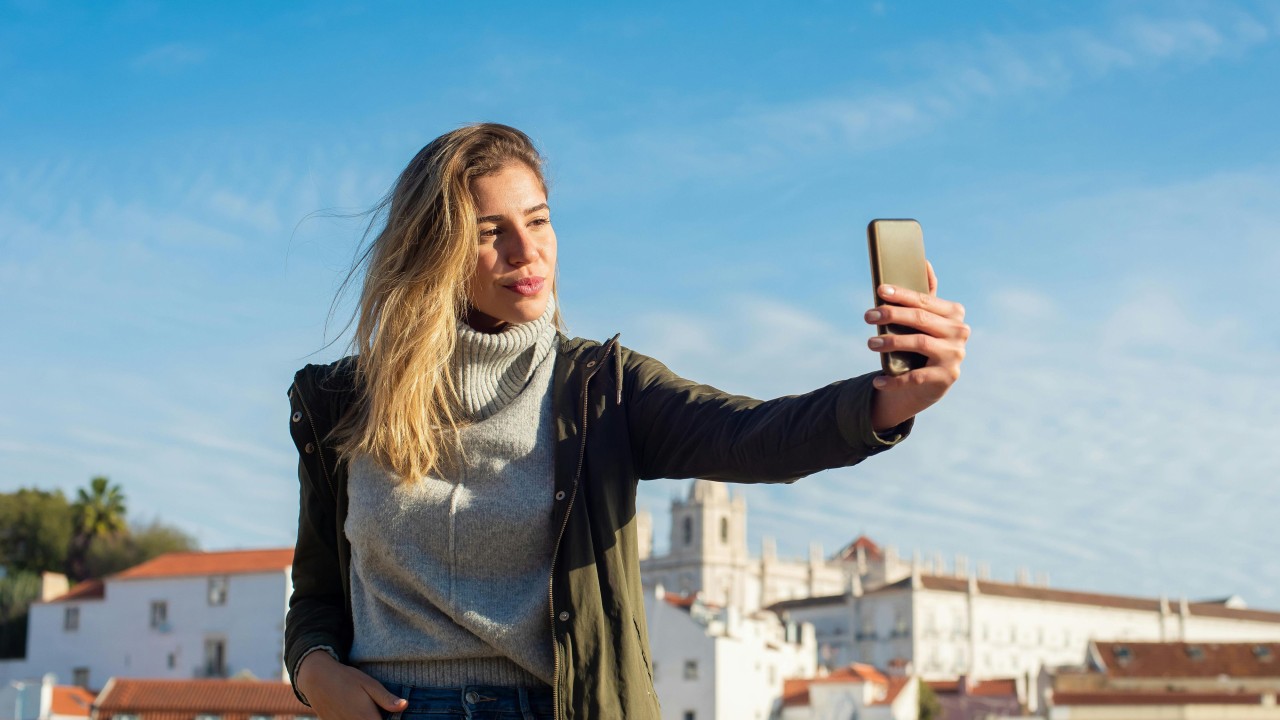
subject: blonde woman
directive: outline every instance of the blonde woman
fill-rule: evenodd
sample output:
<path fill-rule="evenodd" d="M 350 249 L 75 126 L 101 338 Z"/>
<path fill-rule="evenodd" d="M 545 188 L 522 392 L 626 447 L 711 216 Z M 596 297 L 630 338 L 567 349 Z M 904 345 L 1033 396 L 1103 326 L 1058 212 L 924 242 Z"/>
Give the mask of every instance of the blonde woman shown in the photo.
<path fill-rule="evenodd" d="M 298 372 L 290 390 L 292 435 L 300 455 L 301 511 L 286 632 L 286 661 L 296 692 L 325 720 L 362 720 L 450 712 L 469 718 L 661 718 L 652 680 L 634 523 L 636 483 L 641 479 L 698 477 L 741 482 L 788 482 L 822 469 L 851 465 L 893 446 L 906 435 L 916 414 L 938 401 L 957 378 L 968 333 L 959 304 L 890 286 L 879 289 L 885 304 L 866 314 L 868 324 L 896 323 L 918 328 L 920 335 L 872 338 L 875 351 L 911 350 L 928 356 L 927 366 L 895 379 L 871 373 L 796 396 L 761 402 L 678 378 L 659 362 L 625 349 L 615 337 L 602 343 L 564 336 L 556 303 L 557 247 L 540 156 L 527 136 L 508 126 L 483 124 L 461 128 L 432 141 L 407 165 L 385 203 L 386 223 L 368 249 L 353 356 L 328 366 L 310 365 Z"/>

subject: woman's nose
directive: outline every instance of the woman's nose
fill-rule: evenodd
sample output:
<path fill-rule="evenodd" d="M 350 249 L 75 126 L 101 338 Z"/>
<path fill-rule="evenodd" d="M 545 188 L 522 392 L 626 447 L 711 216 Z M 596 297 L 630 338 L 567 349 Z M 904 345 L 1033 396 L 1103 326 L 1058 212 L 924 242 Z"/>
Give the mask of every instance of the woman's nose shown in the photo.
<path fill-rule="evenodd" d="M 529 263 L 536 259 L 538 253 L 537 242 L 534 236 L 526 229 L 520 228 L 510 235 L 510 242 L 506 248 L 507 262 L 513 266 L 521 266 Z"/>

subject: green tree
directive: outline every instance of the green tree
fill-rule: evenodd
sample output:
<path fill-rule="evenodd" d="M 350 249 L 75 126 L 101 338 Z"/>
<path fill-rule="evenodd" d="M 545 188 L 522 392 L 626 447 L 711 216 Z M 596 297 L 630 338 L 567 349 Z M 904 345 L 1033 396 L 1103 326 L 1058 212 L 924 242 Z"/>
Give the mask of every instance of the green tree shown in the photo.
<path fill-rule="evenodd" d="M 76 501 L 72 504 L 73 534 L 67 556 L 67 575 L 74 581 L 80 581 L 89 577 L 87 558 L 91 543 L 97 538 L 114 536 L 128 529 L 125 518 L 126 507 L 124 494 L 118 485 L 111 485 L 107 477 L 98 476 L 91 479 L 89 487 L 78 489 Z"/>
<path fill-rule="evenodd" d="M 146 523 L 130 524 L 127 532 L 95 538 L 91 543 L 86 560 L 89 577 L 99 578 L 118 572 L 166 553 L 197 550 L 198 544 L 194 538 L 175 526 L 165 524 L 156 519 Z"/>
<path fill-rule="evenodd" d="M 939 699 L 934 691 L 927 683 L 922 680 L 918 680 L 919 690 L 919 707 L 918 716 L 919 720 L 940 720 L 943 716 L 943 710 Z"/>
<path fill-rule="evenodd" d="M 0 564 L 11 573 L 23 572 L 62 571 L 65 565 L 73 528 L 71 508 L 61 491 L 50 492 L 34 489 L 20 489 L 15 492 L 0 494 Z"/>
<path fill-rule="evenodd" d="M 0 659 L 25 657 L 27 632 L 27 614 L 30 603 L 38 598 L 41 586 L 39 573 L 35 572 L 9 572 L 0 578 Z"/>

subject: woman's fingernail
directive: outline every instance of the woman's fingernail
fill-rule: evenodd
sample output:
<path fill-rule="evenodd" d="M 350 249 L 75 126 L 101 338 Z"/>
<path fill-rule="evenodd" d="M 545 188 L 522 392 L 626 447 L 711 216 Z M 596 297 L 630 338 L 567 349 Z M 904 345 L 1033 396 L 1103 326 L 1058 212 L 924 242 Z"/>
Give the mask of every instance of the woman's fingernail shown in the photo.
<path fill-rule="evenodd" d="M 881 288 L 881 294 L 885 296 L 891 296 L 895 294 L 895 287 L 888 285 L 883 285 Z"/>
<path fill-rule="evenodd" d="M 873 386 L 877 388 L 883 388 L 887 382 L 886 378 L 879 376 L 873 379 Z"/>
<path fill-rule="evenodd" d="M 881 315 L 880 311 L 874 310 L 870 310 L 865 314 L 865 318 L 867 322 L 875 322 L 881 319 Z"/>
<path fill-rule="evenodd" d="M 883 339 L 878 337 L 870 338 L 868 342 L 869 347 L 873 348 L 877 348 L 881 347 L 884 343 Z"/>

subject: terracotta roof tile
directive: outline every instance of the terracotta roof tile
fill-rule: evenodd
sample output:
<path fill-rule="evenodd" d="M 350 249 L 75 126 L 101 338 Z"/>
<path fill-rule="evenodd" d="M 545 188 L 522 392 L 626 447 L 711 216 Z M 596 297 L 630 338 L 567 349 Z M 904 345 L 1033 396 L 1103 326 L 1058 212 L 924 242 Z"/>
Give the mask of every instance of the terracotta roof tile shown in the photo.
<path fill-rule="evenodd" d="M 91 707 L 95 698 L 95 694 L 83 688 L 74 686 L 59 686 L 52 687 L 52 694 L 50 711 L 53 715 L 89 717 L 91 713 Z"/>
<path fill-rule="evenodd" d="M 125 580 L 164 577 L 243 574 L 281 571 L 291 566 L 293 558 L 293 548 L 277 549 L 168 553 L 112 576 L 111 580 Z"/>
<path fill-rule="evenodd" d="M 977 584 L 979 594 L 994 596 L 1079 604 L 1154 612 L 1160 612 L 1161 603 L 1159 599 L 1064 590 L 979 580 Z M 1238 619 L 1280 623 L 1280 612 L 1226 607 L 1218 603 L 1191 603 L 1188 608 L 1192 615 Z M 957 592 L 968 592 L 968 579 L 944 576 L 922 575 L 921 582 L 924 589 Z M 902 589 L 910 586 L 910 577 L 879 589 L 873 592 L 894 589 Z M 1175 604 L 1171 612 L 1178 612 Z"/>
<path fill-rule="evenodd" d="M 697 599 L 696 595 L 691 594 L 687 595 L 682 595 L 670 592 L 664 593 L 664 601 L 668 604 L 679 608 L 688 609 L 695 603 Z"/>
<path fill-rule="evenodd" d="M 861 535 L 836 553 L 835 559 L 846 561 L 856 561 L 858 548 L 863 548 L 866 556 L 868 560 L 879 560 L 883 559 L 883 552 L 879 545 L 865 535 Z"/>
<path fill-rule="evenodd" d="M 851 663 L 851 664 L 834 670 L 826 676 L 812 679 L 811 683 L 837 683 L 866 682 L 887 685 L 889 681 L 887 677 L 873 666 L 860 663 Z"/>
<path fill-rule="evenodd" d="M 1248 705 L 1262 704 L 1262 694 L 1252 693 L 1222 693 L 1165 691 L 1143 692 L 1111 691 L 1092 691 L 1088 692 L 1055 692 L 1052 699 L 1053 706 L 1120 705 Z"/>
<path fill-rule="evenodd" d="M 47 602 L 60 602 L 76 600 L 91 600 L 102 599 L 105 595 L 105 587 L 103 581 L 99 579 L 92 579 L 78 583 L 66 593 L 62 595 L 51 599 Z"/>
<path fill-rule="evenodd" d="M 799 679 L 785 679 L 782 698 L 782 705 L 785 707 L 808 706 L 810 702 L 809 688 L 811 680 L 806 678 Z"/>
<path fill-rule="evenodd" d="M 140 714 L 144 719 L 157 715 L 176 713 L 226 715 L 293 715 L 314 716 L 314 711 L 299 702 L 288 684 L 276 681 L 228 680 L 215 679 L 174 680 L 113 678 L 97 700 L 100 717 L 105 719 L 116 713 Z"/>
<path fill-rule="evenodd" d="M 891 705 L 896 699 L 901 692 L 912 679 L 908 677 L 898 676 L 889 679 L 889 682 L 885 697 L 877 700 L 871 703 L 873 705 Z"/>
<path fill-rule="evenodd" d="M 1222 676 L 1233 678 L 1280 678 L 1280 643 L 1235 643 L 1135 642 L 1093 642 L 1109 678 L 1216 678 Z"/>
<path fill-rule="evenodd" d="M 1017 683 L 1015 679 L 1009 678 L 1007 679 L 994 679 L 976 682 L 971 684 L 967 689 L 967 694 L 978 696 L 1006 696 L 1017 697 Z"/>

